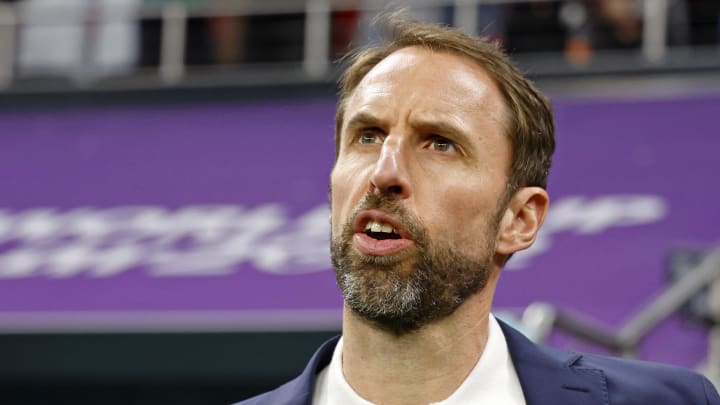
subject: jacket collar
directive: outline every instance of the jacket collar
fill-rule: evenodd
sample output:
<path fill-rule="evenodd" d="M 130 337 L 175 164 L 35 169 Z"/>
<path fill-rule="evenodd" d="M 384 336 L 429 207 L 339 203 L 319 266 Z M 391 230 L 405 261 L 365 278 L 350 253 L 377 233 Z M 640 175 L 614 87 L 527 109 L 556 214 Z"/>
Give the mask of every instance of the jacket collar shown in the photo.
<path fill-rule="evenodd" d="M 513 328 L 498 320 L 505 336 L 514 366 L 520 380 L 527 405 L 551 404 L 556 405 L 609 405 L 606 377 L 601 370 L 580 366 L 581 354 L 562 351 L 537 345 Z M 317 374 L 330 363 L 334 349 L 339 339 L 338 336 L 323 344 L 316 352 L 300 376 L 278 389 L 273 404 L 311 405 L 315 382 Z"/>
<path fill-rule="evenodd" d="M 299 376 L 266 395 L 265 399 L 272 400 L 268 403 L 275 405 L 312 405 L 313 395 L 317 374 L 329 364 L 332 358 L 334 349 L 340 337 L 336 336 L 322 344 L 320 348 L 315 353 L 303 371 Z"/>
<path fill-rule="evenodd" d="M 499 322 L 505 336 L 514 366 L 519 377 L 527 405 L 545 404 L 562 405 L 580 404 L 589 405 L 609 405 L 609 400 L 606 380 L 602 370 L 580 366 L 581 354 L 563 351 L 535 344 L 519 332 L 501 321 Z"/>

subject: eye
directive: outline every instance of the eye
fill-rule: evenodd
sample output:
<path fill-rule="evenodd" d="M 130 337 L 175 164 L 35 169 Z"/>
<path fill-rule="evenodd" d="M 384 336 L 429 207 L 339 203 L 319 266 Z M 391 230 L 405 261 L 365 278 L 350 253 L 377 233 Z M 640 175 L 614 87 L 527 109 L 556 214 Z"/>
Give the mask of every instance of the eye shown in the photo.
<path fill-rule="evenodd" d="M 455 144 L 451 141 L 443 137 L 439 136 L 434 136 L 430 138 L 431 142 L 430 147 L 436 151 L 443 152 L 451 152 L 456 150 Z"/>
<path fill-rule="evenodd" d="M 358 138 L 358 143 L 365 144 L 382 143 L 382 139 L 377 130 L 370 129 L 368 130 L 363 130 L 360 134 Z"/>

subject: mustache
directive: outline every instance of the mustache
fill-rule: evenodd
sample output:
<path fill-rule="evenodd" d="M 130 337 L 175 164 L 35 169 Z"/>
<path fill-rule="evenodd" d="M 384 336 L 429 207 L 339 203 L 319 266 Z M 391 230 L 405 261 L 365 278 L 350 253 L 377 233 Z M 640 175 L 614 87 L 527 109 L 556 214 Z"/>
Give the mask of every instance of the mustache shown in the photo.
<path fill-rule="evenodd" d="M 369 191 L 357 205 L 345 226 L 352 233 L 352 226 L 360 212 L 368 210 L 379 210 L 391 214 L 413 241 L 424 240 L 425 234 L 425 229 L 419 218 L 414 215 L 396 198 L 387 196 L 383 194 L 378 195 Z"/>

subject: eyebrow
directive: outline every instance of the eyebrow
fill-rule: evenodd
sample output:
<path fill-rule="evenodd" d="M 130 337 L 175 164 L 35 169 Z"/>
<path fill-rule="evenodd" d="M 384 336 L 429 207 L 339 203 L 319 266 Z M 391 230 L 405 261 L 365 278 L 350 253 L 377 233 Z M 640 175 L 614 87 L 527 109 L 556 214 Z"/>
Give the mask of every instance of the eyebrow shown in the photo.
<path fill-rule="evenodd" d="M 346 130 L 351 130 L 360 127 L 382 127 L 382 120 L 371 114 L 366 112 L 359 112 L 351 117 L 346 126 Z"/>
<path fill-rule="evenodd" d="M 428 119 L 417 119 L 412 125 L 413 129 L 422 132 L 429 132 L 448 137 L 452 140 L 467 144 L 470 138 L 466 132 L 457 126 L 445 121 L 441 121 Z M 346 131 L 351 131 L 357 128 L 378 127 L 382 129 L 384 125 L 383 120 L 374 115 L 367 112 L 359 112 L 349 119 L 346 127 Z"/>
<path fill-rule="evenodd" d="M 417 130 L 421 130 L 421 132 L 428 132 L 433 133 L 450 138 L 453 140 L 466 144 L 468 143 L 470 138 L 466 132 L 460 128 L 452 124 L 445 121 L 425 120 L 417 120 L 412 126 Z"/>

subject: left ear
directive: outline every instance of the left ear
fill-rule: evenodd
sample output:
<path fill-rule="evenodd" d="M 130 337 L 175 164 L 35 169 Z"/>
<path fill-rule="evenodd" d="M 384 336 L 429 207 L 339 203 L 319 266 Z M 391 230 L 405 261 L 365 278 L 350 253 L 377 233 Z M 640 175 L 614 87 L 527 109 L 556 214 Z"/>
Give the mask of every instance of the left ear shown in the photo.
<path fill-rule="evenodd" d="M 513 195 L 508 204 L 499 225 L 496 248 L 496 253 L 503 255 L 508 255 L 527 248 L 531 246 L 543 222 L 549 206 L 549 198 L 547 192 L 541 187 L 522 187 Z"/>

